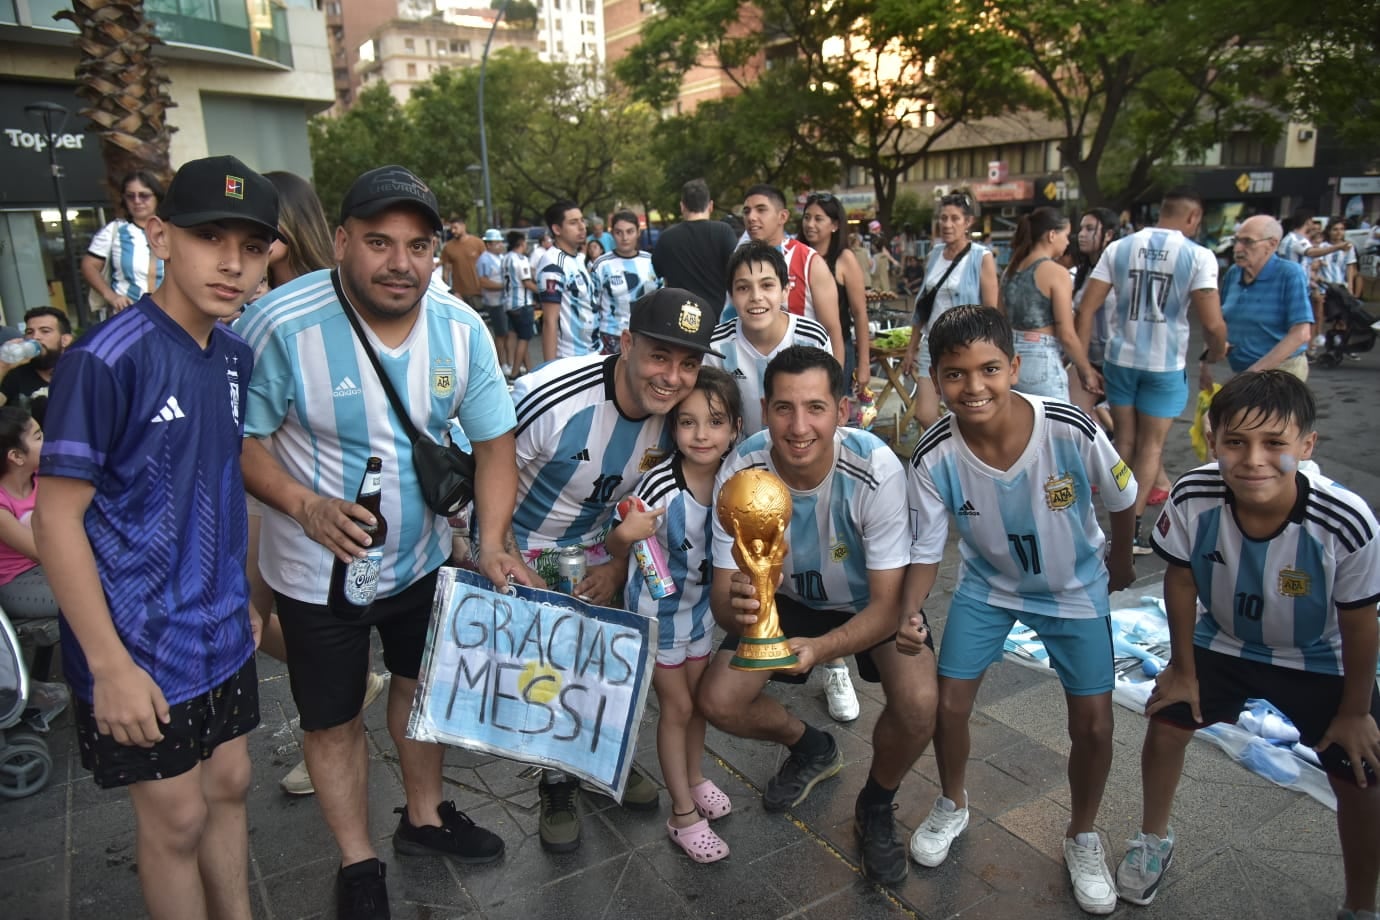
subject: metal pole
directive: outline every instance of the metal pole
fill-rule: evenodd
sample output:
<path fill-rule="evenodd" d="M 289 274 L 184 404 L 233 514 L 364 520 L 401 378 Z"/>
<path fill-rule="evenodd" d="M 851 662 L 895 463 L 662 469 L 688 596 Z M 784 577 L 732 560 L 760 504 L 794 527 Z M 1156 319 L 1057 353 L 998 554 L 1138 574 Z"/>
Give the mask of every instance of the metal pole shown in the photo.
<path fill-rule="evenodd" d="M 504 0 L 498 11 L 485 43 L 482 54 L 478 95 L 478 112 L 482 174 L 485 214 L 490 222 L 494 222 L 493 213 L 487 141 L 484 110 L 486 67 L 492 41 L 498 25 L 506 13 L 511 0 Z"/>
<path fill-rule="evenodd" d="M 65 108 L 53 102 L 39 102 L 25 107 L 28 112 L 39 114 L 44 123 L 52 178 L 60 216 L 67 266 L 67 282 L 70 288 L 73 307 L 80 327 L 88 323 L 87 305 L 83 296 L 75 254 L 71 225 L 68 215 L 62 180 L 62 168 L 57 159 L 57 135 L 62 129 L 69 114 Z M 60 118 L 57 130 L 52 127 L 52 119 L 56 116 Z"/>

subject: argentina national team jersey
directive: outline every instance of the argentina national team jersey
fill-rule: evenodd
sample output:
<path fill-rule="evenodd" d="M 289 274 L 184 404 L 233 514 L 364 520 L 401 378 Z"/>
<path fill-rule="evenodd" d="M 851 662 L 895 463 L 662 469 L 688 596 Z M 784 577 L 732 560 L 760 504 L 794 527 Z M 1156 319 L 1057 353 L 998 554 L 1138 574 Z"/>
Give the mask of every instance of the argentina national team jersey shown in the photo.
<path fill-rule="evenodd" d="M 152 258 L 146 234 L 142 228 L 129 221 L 115 220 L 101 228 L 93 237 L 87 251 L 93 255 L 106 260 L 112 289 L 119 295 L 135 300 L 157 288 L 164 276 L 164 262 L 160 259 Z M 147 278 L 150 263 L 154 264 L 156 276 L 152 284 Z"/>
<path fill-rule="evenodd" d="M 641 476 L 670 454 L 666 417 L 657 415 L 635 420 L 623 415 L 616 402 L 614 377 L 619 356 L 592 356 L 555 360 L 518 379 L 512 395 L 517 411 L 516 443 L 519 481 L 512 528 L 520 549 L 532 550 L 602 542 L 617 502 L 631 493 Z"/>
<path fill-rule="evenodd" d="M 1100 429 L 1080 410 L 1070 404 L 1011 391 L 1011 397 L 1028 400 L 1035 412 L 1034 427 L 1026 449 L 1009 470 L 998 470 L 981 461 L 965 443 L 952 415 L 945 416 L 921 437 L 909 465 L 908 486 L 912 541 L 911 561 L 922 565 L 941 561 L 952 513 L 960 536 L 961 573 L 956 593 L 977 603 L 1013 611 L 1073 619 L 1105 616 L 1109 614 L 1106 570 L 1102 556 L 1106 540 L 1098 524 L 1091 490 L 1096 485 L 1105 508 L 1113 512 L 1132 507 L 1137 493 L 1134 477 Z"/>
<path fill-rule="evenodd" d="M 531 290 L 527 288 L 524 282 L 532 280 L 531 266 L 526 256 L 518 252 L 510 251 L 502 258 L 502 305 L 506 311 L 516 311 L 533 304 L 533 296 Z"/>
<path fill-rule="evenodd" d="M 1108 314 L 1109 332 L 1104 361 L 1118 366 L 1154 372 L 1175 371 L 1184 369 L 1189 335 L 1190 293 L 1200 290 L 1217 290 L 1218 270 L 1216 258 L 1209 250 L 1189 240 L 1179 231 L 1151 227 L 1109 244 L 1090 276 L 1111 285 L 1118 295 Z"/>
<path fill-rule="evenodd" d="M 711 337 L 711 348 L 723 354 L 723 359 L 709 353 L 704 356 L 704 365 L 721 367 L 734 378 L 742 397 L 743 430 L 747 435 L 765 429 L 761 404 L 765 371 L 770 360 L 783 350 L 793 345 L 812 346 L 832 354 L 832 344 L 825 327 L 813 320 L 787 313 L 788 329 L 778 344 L 768 354 L 762 354 L 746 337 L 740 328 L 738 317 L 716 325 Z"/>
<path fill-rule="evenodd" d="M 250 306 L 235 326 L 255 349 L 256 365 L 246 408 L 246 434 L 257 437 L 295 480 L 321 495 L 354 500 L 370 455 L 381 458 L 383 466 L 382 512 L 389 525 L 378 589 L 381 598 L 396 594 L 447 561 L 451 546 L 450 525 L 423 502 L 412 460 L 412 445 L 350 323 L 328 270 L 296 278 Z M 455 419 L 469 442 L 492 440 L 513 429 L 514 413 L 489 332 L 474 310 L 436 284 L 427 290 L 412 330 L 398 347 L 386 347 L 365 324 L 361 326 L 416 428 L 440 444 Z M 335 556 L 307 536 L 292 518 L 266 506 L 262 528 L 261 569 L 270 587 L 305 603 L 325 604 Z"/>
<path fill-rule="evenodd" d="M 557 341 L 557 357 L 583 356 L 599 352 L 597 315 L 595 305 L 592 279 L 581 260 L 554 246 L 547 251 L 541 264 L 536 268 L 538 299 L 543 306 L 545 321 L 550 321 L 550 313 L 554 310 L 560 319 Z"/>
<path fill-rule="evenodd" d="M 1191 568 L 1198 597 L 1194 644 L 1205 649 L 1268 664 L 1322 674 L 1342 675 L 1341 639 L 1337 610 L 1374 608 L 1380 597 L 1380 552 L 1376 520 L 1364 499 L 1319 475 L 1296 473 L 1299 497 L 1282 530 L 1267 540 L 1250 539 L 1241 532 L 1232 509 L 1233 498 L 1215 462 L 1188 472 L 1176 482 L 1152 532 L 1152 545 L 1169 563 Z"/>
<path fill-rule="evenodd" d="M 615 337 L 628 328 L 631 304 L 643 296 L 660 288 L 662 284 L 653 267 L 650 253 L 639 250 L 634 257 L 623 257 L 614 252 L 607 253 L 596 260 L 590 268 L 599 332 Z"/>
<path fill-rule="evenodd" d="M 657 519 L 655 539 L 665 551 L 670 576 L 677 589 L 676 593 L 660 599 L 653 598 L 635 558 L 630 554 L 628 579 L 623 596 L 630 611 L 659 619 L 658 648 L 668 650 L 698 640 L 714 629 L 714 622 L 709 608 L 710 558 L 712 541 L 711 510 L 695 500 L 683 477 L 680 454 L 675 454 L 658 464 L 642 478 L 634 492 L 650 510 L 662 510 L 663 514 Z"/>
<path fill-rule="evenodd" d="M 808 491 L 791 490 L 792 512 L 787 538 L 789 549 L 783 568 L 784 577 L 778 592 L 815 610 L 859 613 L 870 601 L 869 570 L 883 571 L 906 567 L 909 560 L 906 542 L 906 507 L 903 501 L 904 469 L 888 445 L 870 432 L 840 427 L 834 435 L 834 466 L 818 487 Z M 716 492 L 734 473 L 747 468 L 761 468 L 777 474 L 770 453 L 770 433 L 764 430 L 745 439 L 724 462 L 716 480 Z M 732 555 L 733 539 L 714 515 L 712 524 L 714 538 L 712 558 L 715 568 L 737 570 Z"/>

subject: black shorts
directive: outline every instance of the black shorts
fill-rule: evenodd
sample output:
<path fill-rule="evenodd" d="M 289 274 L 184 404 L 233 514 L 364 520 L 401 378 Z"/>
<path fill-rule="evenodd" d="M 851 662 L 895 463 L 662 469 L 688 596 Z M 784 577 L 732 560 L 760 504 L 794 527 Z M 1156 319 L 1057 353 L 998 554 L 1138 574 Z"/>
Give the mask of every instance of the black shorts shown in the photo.
<path fill-rule="evenodd" d="M 1302 744 L 1311 748 L 1319 742 L 1341 705 L 1344 677 L 1310 672 L 1252 661 L 1194 646 L 1194 653 L 1203 725 L 1194 724 L 1188 704 L 1173 704 L 1153 716 L 1175 726 L 1192 730 L 1219 722 L 1236 723 L 1247 699 L 1256 698 L 1266 699 L 1288 717 L 1300 732 Z M 1355 781 L 1352 764 L 1341 747 L 1334 744 L 1318 756 L 1325 770 L 1333 776 Z M 1380 723 L 1380 693 L 1372 681 L 1370 709 L 1372 717 Z M 1369 783 L 1375 783 L 1375 774 L 1367 764 L 1365 771 Z"/>
<path fill-rule="evenodd" d="M 529 341 L 535 336 L 535 329 L 534 306 L 528 305 L 515 310 L 508 310 L 507 314 L 510 331 L 516 332 L 519 341 Z"/>
<path fill-rule="evenodd" d="M 783 634 L 788 638 L 815 638 L 826 634 L 851 619 L 855 614 L 847 612 L 817 610 L 777 592 L 775 596 L 778 617 Z M 861 680 L 871 683 L 881 683 L 881 677 L 871 654 L 872 650 L 893 643 L 896 637 L 895 633 L 870 648 L 853 654 Z M 808 680 L 810 672 L 799 674 L 785 674 L 773 671 L 771 679 L 779 682 L 801 684 Z M 728 635 L 720 645 L 720 651 L 736 651 L 739 644 L 739 636 Z M 934 648 L 931 636 L 927 633 L 925 643 L 933 653 Z M 921 617 L 926 621 L 922 610 Z"/>
<path fill-rule="evenodd" d="M 244 665 L 226 680 L 208 692 L 170 707 L 170 720 L 162 728 L 164 739 L 149 748 L 121 744 L 98 730 L 92 705 L 79 699 L 74 702 L 74 719 L 81 762 L 101 788 L 115 788 L 142 782 L 172 778 L 187 772 L 211 756 L 217 746 L 249 732 L 260 723 L 255 657 L 251 655 Z"/>
<path fill-rule="evenodd" d="M 372 629 L 377 629 L 382 643 L 385 666 L 391 674 L 413 680 L 417 679 L 426 642 L 438 571 L 429 573 L 398 594 L 376 600 L 368 615 L 357 620 L 343 620 L 333 615 L 327 606 L 309 604 L 275 592 L 276 609 L 281 622 L 286 649 L 291 689 L 304 731 L 324 730 L 350 721 L 361 711 L 366 689 Z"/>

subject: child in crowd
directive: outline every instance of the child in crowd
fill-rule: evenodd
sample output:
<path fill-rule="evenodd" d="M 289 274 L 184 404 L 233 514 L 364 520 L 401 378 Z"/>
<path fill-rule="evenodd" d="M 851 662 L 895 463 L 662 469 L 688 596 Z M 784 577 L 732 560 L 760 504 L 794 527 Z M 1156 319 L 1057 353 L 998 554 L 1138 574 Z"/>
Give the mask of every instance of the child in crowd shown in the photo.
<path fill-rule="evenodd" d="M 929 333 L 932 380 L 951 412 L 923 435 L 911 459 L 908 482 L 913 542 L 898 643 L 900 651 L 918 655 L 923 644 L 923 604 L 934 585 L 952 514 L 961 537 L 962 570 L 950 607 L 938 660 L 939 705 L 934 742 L 942 795 L 911 839 L 910 854 L 921 866 L 940 866 L 969 820 L 965 778 L 970 745 L 969 721 L 984 672 L 1002 656 L 1004 640 L 1017 619 L 1039 634 L 1065 690 L 1071 746 L 1068 769 L 1071 792 L 1071 817 L 1062 848 L 1078 905 L 1089 913 L 1108 914 L 1116 907 L 1116 893 L 1095 822 L 1112 759 L 1113 656 L 1109 628 L 1109 592 L 1131 584 L 1135 482 L 1104 434 L 1082 411 L 1066 403 L 1013 391 L 1021 370 L 1007 319 L 991 307 L 958 306 L 943 314 Z M 1093 508 L 1094 487 L 1111 515 L 1112 533 L 1110 552 Z"/>
<path fill-rule="evenodd" d="M 102 788 L 128 787 L 136 819 L 136 861 L 148 912 L 152 918 L 250 918 L 246 797 L 251 775 L 246 734 L 260 721 L 254 655 L 259 626 L 245 575 L 246 507 L 240 468 L 244 402 L 254 359 L 250 347 L 217 320 L 239 311 L 264 276 L 278 223 L 278 195 L 269 181 L 228 155 L 192 161 L 179 170 L 147 227 L 150 248 L 166 267 L 161 285 L 69 347 L 52 380 L 48 443 L 40 458 L 41 487 L 34 518 L 35 541 L 62 611 L 64 671 L 73 689 L 75 722 L 82 763 Z"/>
<path fill-rule="evenodd" d="M 37 498 L 37 471 L 43 443 L 43 430 L 27 410 L 14 406 L 0 407 L 0 606 L 16 625 L 28 620 L 44 621 L 51 631 L 47 644 L 56 643 L 56 618 L 59 612 L 44 570 L 39 561 L 31 525 L 31 517 Z"/>
<path fill-rule="evenodd" d="M 1168 822 L 1187 747 L 1196 729 L 1217 722 L 1236 722 L 1247 698 L 1266 697 L 1298 726 L 1303 743 L 1317 750 L 1334 793 L 1346 889 L 1339 920 L 1374 920 L 1380 857 L 1376 834 L 1380 824 L 1380 696 L 1375 683 L 1380 562 L 1376 519 L 1364 500 L 1319 475 L 1298 471 L 1316 444 L 1314 401 L 1306 385 L 1288 373 L 1275 370 L 1237 375 L 1217 393 L 1208 412 L 1216 461 L 1186 473 L 1174 486 L 1152 532 L 1152 547 L 1166 562 L 1164 593 L 1171 635 L 1171 663 L 1159 674 L 1145 711 L 1150 719 L 1141 757 L 1144 811 L 1141 828 L 1116 872 L 1120 897 L 1135 904 L 1150 904 L 1174 856 L 1175 837 Z"/>
<path fill-rule="evenodd" d="M 742 433 L 742 402 L 733 378 L 719 368 L 701 367 L 694 390 L 669 414 L 677 451 L 645 474 L 634 491 L 647 510 L 630 510 L 610 533 L 606 543 L 613 556 L 627 556 L 634 541 L 653 538 L 664 548 L 676 594 L 654 599 L 635 559 L 630 560 L 625 596 L 631 611 L 659 617 L 659 643 L 653 680 L 660 707 L 657 738 L 658 755 L 674 811 L 666 826 L 670 836 L 695 862 L 710 863 L 728 856 L 729 848 L 708 823 L 731 812 L 731 801 L 702 771 L 706 722 L 694 703 L 696 690 L 713 650 L 714 621 L 709 606 L 709 592 L 714 482 L 722 461 Z"/>

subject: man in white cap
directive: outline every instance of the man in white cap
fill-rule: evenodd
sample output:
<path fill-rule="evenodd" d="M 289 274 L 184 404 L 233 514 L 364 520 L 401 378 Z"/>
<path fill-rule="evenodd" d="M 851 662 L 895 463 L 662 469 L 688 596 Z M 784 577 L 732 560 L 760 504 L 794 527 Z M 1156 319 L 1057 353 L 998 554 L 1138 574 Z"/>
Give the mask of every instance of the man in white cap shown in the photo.
<path fill-rule="evenodd" d="M 504 238 L 502 233 L 494 228 L 488 228 L 482 236 L 485 250 L 479 257 L 476 264 L 477 275 L 484 315 L 492 333 L 504 376 L 510 376 L 515 361 L 509 343 L 509 326 L 502 302 L 503 283 L 502 274 L 502 256 L 504 252 Z"/>

